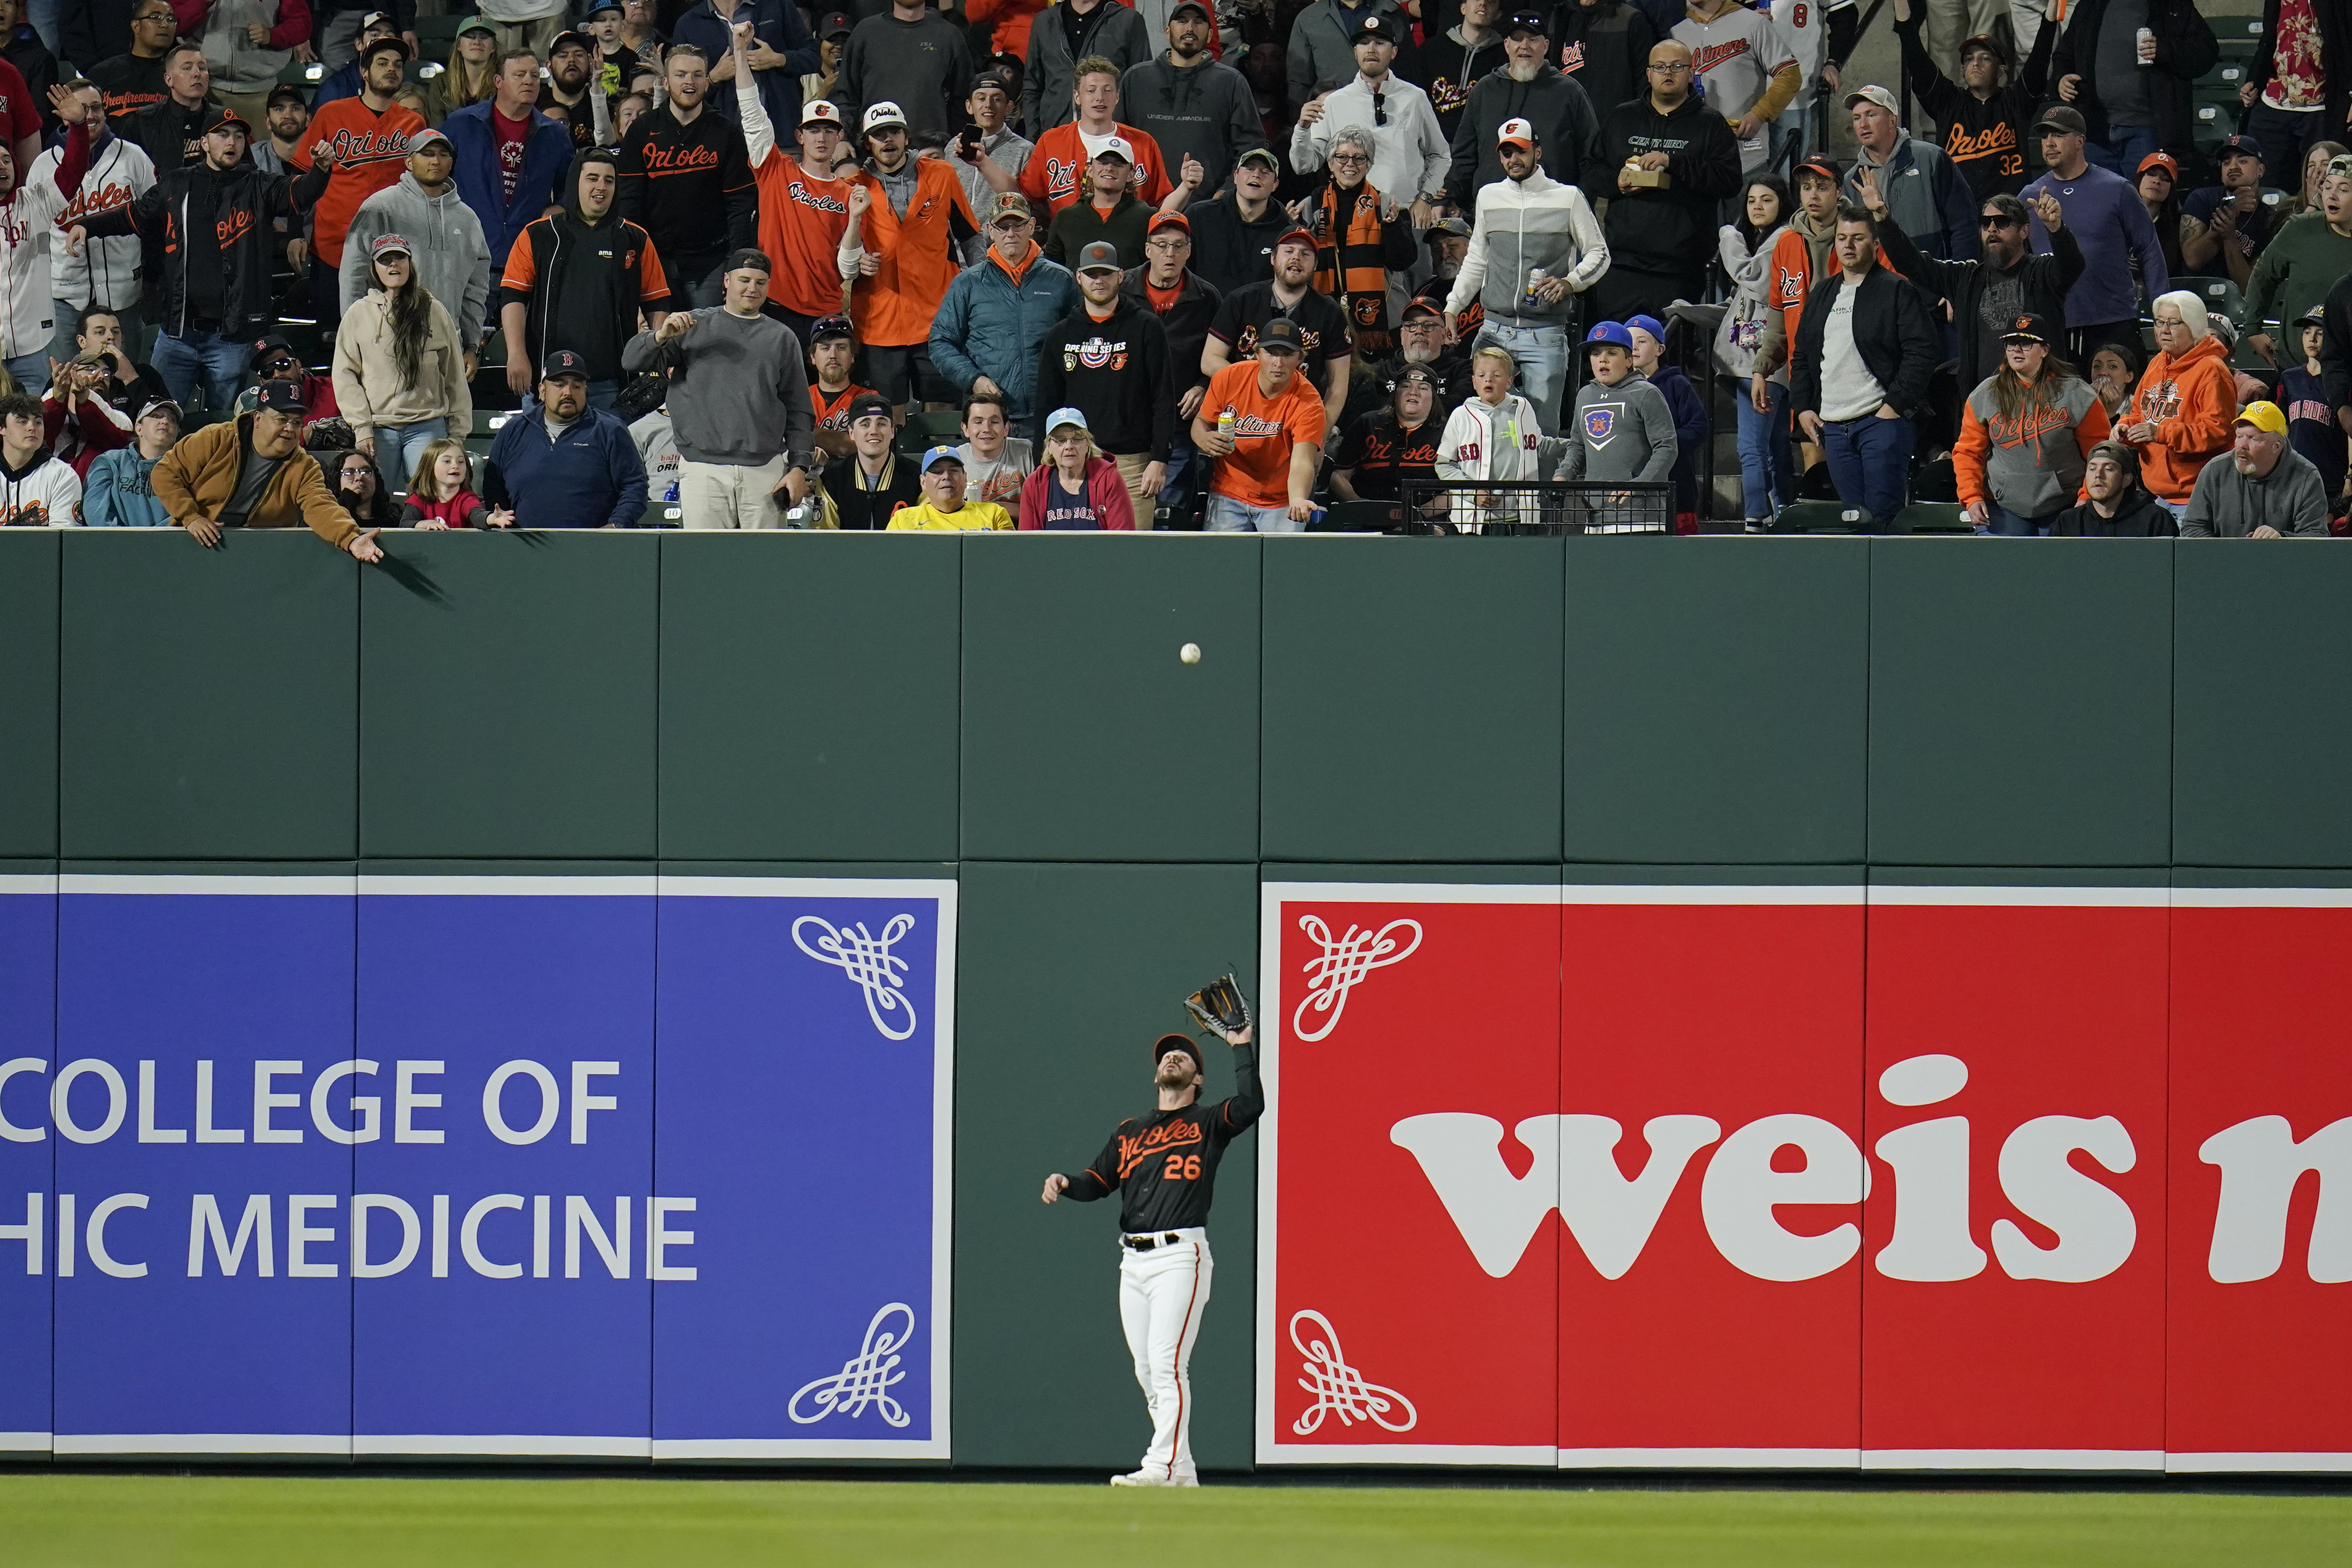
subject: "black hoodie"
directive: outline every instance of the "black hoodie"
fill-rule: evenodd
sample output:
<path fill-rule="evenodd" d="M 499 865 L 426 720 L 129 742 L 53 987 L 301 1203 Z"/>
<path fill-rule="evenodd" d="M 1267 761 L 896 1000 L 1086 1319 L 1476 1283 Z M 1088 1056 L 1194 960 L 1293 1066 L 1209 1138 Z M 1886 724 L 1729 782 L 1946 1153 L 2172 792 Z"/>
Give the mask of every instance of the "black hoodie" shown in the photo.
<path fill-rule="evenodd" d="M 1192 268 L 1223 295 L 1247 284 L 1265 281 L 1272 277 L 1270 255 L 1278 237 L 1298 224 L 1277 200 L 1269 200 L 1261 217 L 1253 222 L 1241 216 L 1235 192 L 1228 188 L 1213 201 L 1189 208 L 1193 243 Z"/>
<path fill-rule="evenodd" d="M 2176 531 L 2173 516 L 2137 484 L 2128 489 L 2113 518 L 2101 517 L 2089 500 L 2059 512 L 2053 527 L 2053 537 L 2170 537 Z"/>
<path fill-rule="evenodd" d="M 618 380 L 623 374 L 621 349 L 635 333 L 640 307 L 666 306 L 670 293 L 646 231 L 613 210 L 593 222 L 582 214 L 578 198 L 581 172 L 593 154 L 584 153 L 574 157 L 566 176 L 564 212 L 529 223 L 515 243 L 526 254 L 509 258 L 507 278 L 528 277 L 528 287 L 508 286 L 507 301 L 527 304 L 526 342 L 531 364 L 541 364 L 550 351 L 565 348 L 585 357 L 591 382 Z"/>
<path fill-rule="evenodd" d="M 1738 195 L 1742 186 L 1741 151 L 1724 118 L 1694 92 L 1670 114 L 1658 113 L 1647 94 L 1617 106 L 1603 118 L 1597 155 L 1583 169 L 1580 182 L 1589 200 L 1608 202 L 1604 228 L 1613 269 L 1674 276 L 1701 273 L 1715 247 L 1717 204 Z M 1666 153 L 1669 185 L 1619 191 L 1618 174 L 1628 161 L 1652 152 Z"/>
<path fill-rule="evenodd" d="M 1157 314 L 1122 292 L 1108 320 L 1097 321 L 1084 302 L 1046 334 L 1042 345 L 1039 374 L 1033 403 L 1036 411 L 1033 437 L 1042 452 L 1047 417 L 1063 406 L 1075 406 L 1086 415 L 1093 442 L 1106 456 L 1148 454 L 1152 460 L 1166 461 L 1176 432 L 1177 385 L 1171 374 L 1166 333 Z"/>
<path fill-rule="evenodd" d="M 1546 62 L 1528 82 L 1516 81 L 1504 68 L 1487 73 L 1469 92 L 1465 110 L 1453 132 L 1447 189 L 1465 208 L 1474 209 L 1478 190 L 1504 178 L 1496 141 L 1501 125 L 1513 118 L 1527 118 L 1536 132 L 1543 171 L 1563 184 L 1577 184 L 1594 158 L 1601 128 L 1592 101 L 1575 80 Z"/>
<path fill-rule="evenodd" d="M 757 198 L 743 134 L 738 124 L 712 111 L 707 105 L 690 123 L 681 124 L 669 106 L 643 115 L 632 127 L 620 150 L 617 211 L 653 235 L 662 258 L 682 283 L 700 279 L 723 262 L 730 251 L 756 244 Z"/>
<path fill-rule="evenodd" d="M 1451 142 L 1473 87 L 1487 73 L 1503 68 L 1507 61 L 1499 32 L 1479 44 L 1466 45 L 1454 36 L 1459 27 L 1434 35 L 1421 49 L 1422 79 L 1443 133 Z"/>

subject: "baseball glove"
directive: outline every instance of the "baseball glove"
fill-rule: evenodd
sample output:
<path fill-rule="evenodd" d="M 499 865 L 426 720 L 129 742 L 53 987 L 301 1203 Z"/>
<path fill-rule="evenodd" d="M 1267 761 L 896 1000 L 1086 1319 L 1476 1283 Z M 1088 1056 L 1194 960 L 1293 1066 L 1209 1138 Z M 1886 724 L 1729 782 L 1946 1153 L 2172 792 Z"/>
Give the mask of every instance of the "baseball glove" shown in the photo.
<path fill-rule="evenodd" d="M 1185 999 L 1184 1006 L 1204 1030 L 1221 1036 L 1234 1035 L 1252 1026 L 1255 1022 L 1250 1007 L 1233 973 L 1216 979 Z"/>

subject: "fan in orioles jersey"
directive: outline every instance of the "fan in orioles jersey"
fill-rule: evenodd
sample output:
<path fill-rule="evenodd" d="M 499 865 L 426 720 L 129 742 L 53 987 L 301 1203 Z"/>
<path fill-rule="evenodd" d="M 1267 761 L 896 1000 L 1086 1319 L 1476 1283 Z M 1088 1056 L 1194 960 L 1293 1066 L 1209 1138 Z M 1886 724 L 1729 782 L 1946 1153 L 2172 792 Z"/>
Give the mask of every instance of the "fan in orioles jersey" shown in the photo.
<path fill-rule="evenodd" d="M 1098 1155 L 1073 1177 L 1057 1173 L 1045 1177 L 1041 1200 L 1050 1205 L 1065 1195 L 1082 1203 L 1120 1194 L 1120 1315 L 1134 1364 L 1152 1420 L 1153 1435 L 1140 1468 L 1111 1479 L 1113 1486 L 1192 1487 L 1199 1484 L 1188 1441 L 1192 1407 L 1188 1363 L 1211 1290 L 1213 1262 L 1205 1229 L 1218 1163 L 1226 1146 L 1262 1115 L 1265 1105 L 1249 1026 L 1234 1032 L 1217 1031 L 1234 1050 L 1236 1092 L 1214 1106 L 1199 1103 L 1203 1076 L 1195 1040 L 1178 1033 L 1161 1037 L 1153 1047 L 1156 1110 L 1121 1122 Z"/>
<path fill-rule="evenodd" d="M 804 351 L 812 348 L 816 321 L 843 313 L 845 296 L 835 258 L 848 220 L 850 180 L 834 177 L 835 161 L 845 126 L 838 105 L 816 96 L 804 101 L 797 132 L 798 158 L 781 148 L 748 56 L 753 24 L 740 20 L 733 28 L 734 82 L 740 121 L 758 197 L 758 247 L 775 263 L 766 312 L 782 319 Z"/>

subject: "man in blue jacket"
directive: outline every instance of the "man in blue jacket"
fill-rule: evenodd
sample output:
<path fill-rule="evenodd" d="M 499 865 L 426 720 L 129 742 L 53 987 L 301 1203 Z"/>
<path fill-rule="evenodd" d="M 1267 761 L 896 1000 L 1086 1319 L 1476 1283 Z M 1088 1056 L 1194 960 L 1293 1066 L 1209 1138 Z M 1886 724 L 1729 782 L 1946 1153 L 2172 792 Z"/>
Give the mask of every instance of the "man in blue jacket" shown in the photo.
<path fill-rule="evenodd" d="M 494 98 L 454 111 L 441 125 L 456 153 L 454 175 L 461 198 L 479 219 L 490 251 L 492 278 L 501 275 L 510 247 L 522 229 L 559 199 L 558 184 L 572 158 L 572 143 L 566 128 L 535 108 L 541 87 L 537 59 L 525 50 L 501 56 Z M 528 124 L 521 169 L 509 187 L 500 164 L 500 135 L 493 115 L 510 126 Z"/>
<path fill-rule="evenodd" d="M 991 249 L 982 260 L 963 269 L 950 283 L 931 326 L 929 351 L 933 366 L 966 396 L 977 392 L 996 392 L 1008 399 L 1007 416 L 1018 426 L 1034 416 L 1034 396 L 1042 342 L 1057 322 L 1077 308 L 1079 296 L 1071 271 L 1045 257 L 1035 239 L 1035 223 L 1026 199 L 1019 193 L 999 194 L 990 222 Z"/>
<path fill-rule="evenodd" d="M 643 461 L 626 426 L 615 416 L 589 405 L 586 360 L 572 350 L 557 350 L 547 356 L 538 390 L 539 401 L 502 426 L 489 452 L 483 497 L 493 508 L 512 508 L 517 529 L 635 527 L 641 521 L 647 504 L 647 481 Z"/>

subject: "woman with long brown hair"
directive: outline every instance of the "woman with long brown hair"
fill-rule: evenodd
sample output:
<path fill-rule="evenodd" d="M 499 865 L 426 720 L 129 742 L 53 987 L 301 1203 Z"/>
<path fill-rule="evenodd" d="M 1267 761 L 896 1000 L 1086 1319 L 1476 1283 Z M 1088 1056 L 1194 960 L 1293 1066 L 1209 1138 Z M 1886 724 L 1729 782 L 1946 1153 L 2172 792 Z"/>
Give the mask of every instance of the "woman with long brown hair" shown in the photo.
<path fill-rule="evenodd" d="M 2041 316 L 2026 313 L 2002 333 L 2003 364 L 1969 395 L 1953 461 L 1964 514 L 1979 532 L 2016 536 L 2047 535 L 2060 512 L 2080 501 L 2088 451 L 2110 434 L 2106 411 L 2081 372 L 2052 351 L 2059 329 Z"/>
<path fill-rule="evenodd" d="M 408 242 L 398 234 L 384 234 L 374 239 L 370 255 L 369 291 L 346 312 L 336 339 L 333 380 L 340 414 L 352 426 L 360 447 L 397 476 L 411 472 L 427 444 L 445 436 L 470 433 L 473 409 L 462 348 L 453 319 L 416 277 Z"/>
<path fill-rule="evenodd" d="M 446 66 L 425 86 L 425 117 L 431 126 L 438 128 L 450 112 L 494 98 L 498 80 L 498 37 L 491 23 L 478 16 L 467 20 L 455 40 Z"/>

